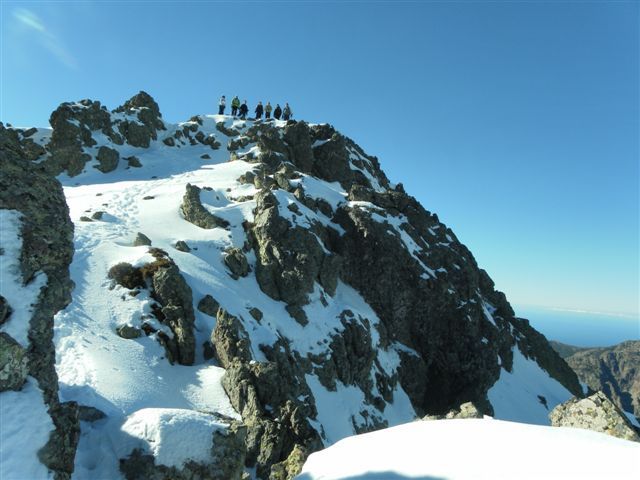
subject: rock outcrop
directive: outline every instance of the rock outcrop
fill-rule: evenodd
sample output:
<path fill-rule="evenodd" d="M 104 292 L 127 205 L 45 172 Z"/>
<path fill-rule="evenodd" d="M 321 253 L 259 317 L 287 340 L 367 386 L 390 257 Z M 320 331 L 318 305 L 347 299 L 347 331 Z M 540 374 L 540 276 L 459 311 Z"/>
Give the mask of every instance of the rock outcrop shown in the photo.
<path fill-rule="evenodd" d="M 209 212 L 202 204 L 200 198 L 201 188 L 187 183 L 186 190 L 180 210 L 186 220 L 201 228 L 208 229 L 219 227 L 225 228 L 230 225 L 227 221 L 216 216 Z"/>
<path fill-rule="evenodd" d="M 77 406 L 74 402 L 60 403 L 58 396 L 58 379 L 55 367 L 55 354 L 53 342 L 53 316 L 70 303 L 73 286 L 69 273 L 69 267 L 73 254 L 73 225 L 70 220 L 68 209 L 60 183 L 48 174 L 42 166 L 31 163 L 23 141 L 15 130 L 7 129 L 0 123 L 0 208 L 20 212 L 21 216 L 20 234 L 22 241 L 19 262 L 19 280 L 22 285 L 29 285 L 40 274 L 46 275 L 46 282 L 40 291 L 36 302 L 33 306 L 28 328 L 28 347 L 19 349 L 16 340 L 3 333 L 2 364 L 3 380 L 6 367 L 11 373 L 3 382 L 2 392 L 5 388 L 19 389 L 24 380 L 26 359 L 27 374 L 37 380 L 55 427 L 51 433 L 49 441 L 40 452 L 40 460 L 55 473 L 56 479 L 68 479 L 73 471 L 75 451 L 79 437 L 78 414 Z M 5 322 L 13 321 L 10 316 Z"/>
<path fill-rule="evenodd" d="M 573 427 L 591 430 L 627 440 L 640 442 L 640 437 L 623 413 L 601 392 L 597 392 L 586 398 L 580 399 L 574 398 L 554 408 L 549 415 L 552 425 L 558 427 Z"/>

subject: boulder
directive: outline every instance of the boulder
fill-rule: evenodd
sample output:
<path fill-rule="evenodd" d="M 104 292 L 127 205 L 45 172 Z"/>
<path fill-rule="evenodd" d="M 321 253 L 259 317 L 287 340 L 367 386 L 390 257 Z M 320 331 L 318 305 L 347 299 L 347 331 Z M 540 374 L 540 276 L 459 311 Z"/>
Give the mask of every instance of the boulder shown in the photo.
<path fill-rule="evenodd" d="M 105 173 L 111 172 L 117 168 L 119 161 L 119 154 L 117 150 L 105 146 L 101 146 L 98 151 L 96 158 L 100 164 L 96 168 L 102 172 Z"/>
<path fill-rule="evenodd" d="M 557 406 L 550 412 L 549 416 L 552 426 L 581 428 L 603 433 L 630 441 L 640 442 L 640 437 L 624 414 L 607 398 L 605 394 L 600 391 L 586 398 L 573 398 L 564 403 Z"/>
<path fill-rule="evenodd" d="M 217 313 L 217 321 L 211 340 L 215 348 L 217 359 L 224 368 L 230 366 L 233 360 L 237 359 L 242 362 L 249 362 L 251 359 L 251 346 L 248 335 L 238 318 L 230 314 L 225 309 L 219 309 Z"/>

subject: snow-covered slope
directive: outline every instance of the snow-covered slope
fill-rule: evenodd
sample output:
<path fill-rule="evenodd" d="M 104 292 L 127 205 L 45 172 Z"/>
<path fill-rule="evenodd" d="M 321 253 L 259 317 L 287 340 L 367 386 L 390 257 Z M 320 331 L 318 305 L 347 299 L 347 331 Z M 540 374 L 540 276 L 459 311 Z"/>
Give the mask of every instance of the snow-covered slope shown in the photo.
<path fill-rule="evenodd" d="M 573 479 L 610 480 L 637 479 L 640 474 L 640 444 L 585 430 L 539 426 L 496 420 L 487 417 L 483 419 L 442 420 L 417 422 L 345 439 L 327 449 L 310 456 L 297 480 L 338 480 L 343 479 L 374 480 L 443 479 L 450 480 Z"/>
<path fill-rule="evenodd" d="M 52 116 L 53 130 L 41 129 L 22 136 L 35 163 L 56 174 L 63 186 L 75 230 L 75 254 L 70 269 L 75 286 L 72 303 L 55 317 L 55 346 L 60 400 L 81 404 L 81 436 L 76 456 L 74 478 L 140 478 L 140 471 L 179 478 L 181 468 L 215 459 L 215 452 L 236 441 L 245 446 L 236 456 L 251 477 L 286 478 L 295 474 L 308 454 L 354 434 L 409 422 L 424 413 L 441 412 L 470 399 L 498 419 L 548 425 L 547 412 L 576 393 L 577 380 L 546 343 L 530 333 L 526 322 L 514 319 L 510 307 L 456 236 L 398 186 L 389 183 L 376 160 L 329 126 L 280 121 L 258 122 L 204 114 L 177 125 L 164 122 L 154 101 L 141 93 L 112 113 L 90 100 L 61 106 Z M 169 272 L 185 284 L 179 301 L 162 299 L 157 272 Z M 127 263 L 136 282 L 115 278 L 112 268 Z M 20 251 L 13 248 L 3 258 L 13 262 Z M 0 328 L 16 331 L 15 316 Z M 12 299 L 19 290 L 12 287 L 1 294 Z M 213 437 L 210 450 L 200 444 Z M 135 459 L 123 468 L 123 458 Z M 201 445 L 192 449 L 189 438 Z"/>

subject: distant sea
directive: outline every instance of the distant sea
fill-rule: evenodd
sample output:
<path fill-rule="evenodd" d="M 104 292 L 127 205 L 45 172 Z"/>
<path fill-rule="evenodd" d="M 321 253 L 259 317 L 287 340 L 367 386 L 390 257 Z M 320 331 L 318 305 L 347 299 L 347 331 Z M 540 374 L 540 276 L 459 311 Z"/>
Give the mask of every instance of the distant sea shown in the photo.
<path fill-rule="evenodd" d="M 554 340 L 571 345 L 585 347 L 607 347 L 628 340 L 640 340 L 640 316 L 624 316 L 611 314 L 575 311 L 539 307 L 513 306 L 517 316 L 528 319 L 533 327 L 545 335 L 548 340 Z"/>

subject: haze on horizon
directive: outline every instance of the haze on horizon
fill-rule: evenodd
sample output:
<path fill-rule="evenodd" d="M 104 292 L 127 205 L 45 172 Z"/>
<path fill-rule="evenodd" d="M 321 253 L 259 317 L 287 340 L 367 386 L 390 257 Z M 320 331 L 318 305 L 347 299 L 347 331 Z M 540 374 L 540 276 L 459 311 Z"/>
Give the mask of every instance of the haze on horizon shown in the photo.
<path fill-rule="evenodd" d="M 513 304 L 619 314 L 639 318 L 639 100 L 639 4 L 635 2 L 401 2 L 179 2 L 1 2 L 0 7 L 0 120 L 19 126 L 47 126 L 50 113 L 62 102 L 92 97 L 113 109 L 141 89 L 155 97 L 167 122 L 182 121 L 197 113 L 214 113 L 219 95 L 239 95 L 253 107 L 258 100 L 292 104 L 295 119 L 330 123 L 380 159 L 384 171 L 451 227 Z"/>

